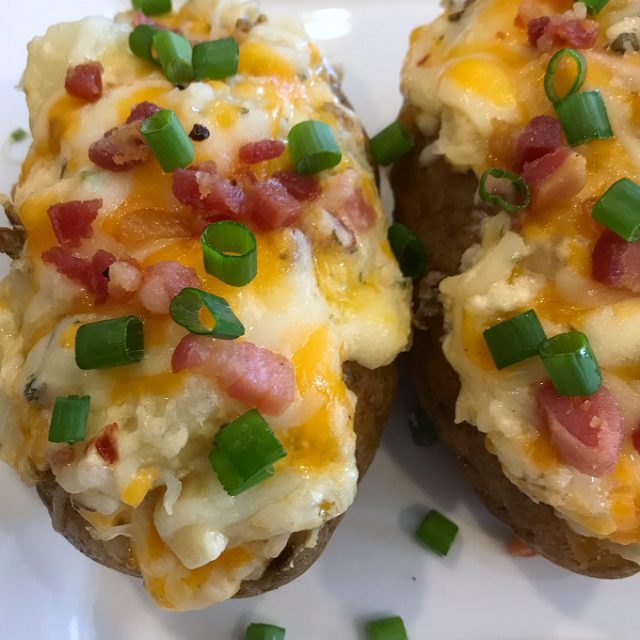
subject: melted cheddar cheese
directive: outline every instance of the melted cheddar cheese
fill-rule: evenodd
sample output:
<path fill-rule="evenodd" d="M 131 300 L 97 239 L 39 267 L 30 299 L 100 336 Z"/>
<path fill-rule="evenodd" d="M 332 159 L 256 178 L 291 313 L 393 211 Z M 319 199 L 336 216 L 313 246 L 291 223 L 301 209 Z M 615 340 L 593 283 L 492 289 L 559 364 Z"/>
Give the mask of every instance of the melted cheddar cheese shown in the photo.
<path fill-rule="evenodd" d="M 606 287 L 591 278 L 591 253 L 603 227 L 591 219 L 591 205 L 616 181 L 624 176 L 640 183 L 640 151 L 637 96 L 640 85 L 640 54 L 613 50 L 611 41 L 626 30 L 637 34 L 639 16 L 636 2 L 612 0 L 593 18 L 598 26 L 598 39 L 594 47 L 582 50 L 588 69 L 583 90 L 599 90 L 603 95 L 615 137 L 586 143 L 575 149 L 586 161 L 586 185 L 569 201 L 554 201 L 538 207 L 535 202 L 515 219 L 501 213 L 484 219 L 481 243 L 466 252 L 460 275 L 442 280 L 440 287 L 446 311 L 444 352 L 463 383 L 457 404 L 456 420 L 470 422 L 487 435 L 487 447 L 497 455 L 507 476 L 533 500 L 549 504 L 580 533 L 596 537 L 623 556 L 640 562 L 640 456 L 630 442 L 640 419 L 640 304 L 631 292 Z M 462 7 L 451 1 L 445 14 L 430 25 L 415 29 L 401 79 L 406 102 L 415 109 L 417 126 L 430 141 L 420 159 L 424 164 L 441 155 L 457 170 L 471 170 L 479 177 L 492 166 L 512 168 L 515 138 L 535 115 L 556 116 L 542 84 L 550 57 L 559 45 L 544 53 L 529 43 L 526 19 L 546 15 L 580 20 L 587 17 L 585 5 L 564 0 L 545 0 L 539 3 L 519 0 L 478 0 Z M 549 336 L 572 330 L 586 332 L 602 368 L 606 387 L 613 393 L 624 416 L 627 434 L 615 470 L 600 477 L 587 476 L 563 461 L 546 430 L 536 404 L 535 389 L 548 377 L 538 357 L 497 372 L 482 334 L 485 329 L 533 307 Z M 567 69 L 561 68 L 557 78 L 559 88 L 568 84 Z"/>
<path fill-rule="evenodd" d="M 350 360 L 372 368 L 390 363 L 408 345 L 410 329 L 410 284 L 402 277 L 386 239 L 387 222 L 367 157 L 361 125 L 333 92 L 333 76 L 302 30 L 263 19 L 254 1 L 190 0 L 177 13 L 160 18 L 194 40 L 234 36 L 240 44 L 239 74 L 224 81 L 195 82 L 180 90 L 168 82 L 159 69 L 134 57 L 128 46 L 132 15 L 124 14 L 115 21 L 98 18 L 53 27 L 30 45 L 25 81 L 34 142 L 15 192 L 15 206 L 29 236 L 23 253 L 0 288 L 0 455 L 31 482 L 49 468 L 102 540 L 128 535 L 134 558 L 152 595 L 164 607 L 179 610 L 201 608 L 234 595 L 244 579 L 257 579 L 295 531 L 314 530 L 345 511 L 354 499 L 358 475 L 355 460 L 354 416 L 357 400 L 343 379 L 343 365 Z M 197 272 L 204 290 L 226 299 L 246 329 L 242 339 L 287 358 L 295 374 L 295 399 L 283 414 L 266 419 L 287 450 L 272 478 L 234 498 L 225 493 L 208 460 L 214 436 L 226 424 L 251 408 L 229 396 L 214 380 L 193 371 L 171 372 L 172 353 L 186 332 L 167 315 L 153 315 L 135 296 L 96 305 L 90 292 L 43 261 L 41 253 L 58 244 L 47 212 L 56 202 L 103 200 L 93 231 L 76 252 L 88 259 L 99 249 L 134 259 L 142 271 L 162 261 L 176 262 Z M 132 108 L 145 100 L 175 111 L 187 132 L 196 124 L 206 125 L 212 136 L 195 144 L 196 162 L 213 161 L 221 175 L 232 175 L 239 165 L 238 149 L 246 143 L 266 139 L 285 140 L 292 125 L 307 119 L 321 119 L 333 127 L 344 158 L 338 167 L 319 175 L 323 196 L 307 205 L 297 224 L 273 231 L 257 231 L 258 275 L 247 287 L 231 287 L 205 272 L 193 208 L 181 204 L 172 193 L 172 176 L 163 172 L 154 158 L 127 171 L 115 173 L 100 169 L 89 160 L 88 147 L 127 118 Z M 138 365 L 80 372 L 74 361 L 75 335 L 80 324 L 125 315 L 138 315 L 144 324 L 146 355 Z M 342 174 L 357 178 L 375 219 L 368 229 L 343 242 L 323 204 Z M 86 441 L 72 446 L 48 444 L 48 427 L 56 396 L 91 395 L 91 406 Z M 104 95 L 93 105 L 68 96 L 64 88 L 66 69 L 91 59 L 102 63 Z M 292 167 L 288 153 L 252 167 L 258 180 Z M 118 460 L 108 465 L 93 440 L 107 428 L 117 442 Z"/>

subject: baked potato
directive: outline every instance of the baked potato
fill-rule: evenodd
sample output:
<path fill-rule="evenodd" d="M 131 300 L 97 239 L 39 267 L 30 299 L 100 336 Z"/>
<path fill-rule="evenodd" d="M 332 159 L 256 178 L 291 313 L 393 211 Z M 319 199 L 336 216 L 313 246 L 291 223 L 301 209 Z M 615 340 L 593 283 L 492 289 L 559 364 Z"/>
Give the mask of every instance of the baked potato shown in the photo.
<path fill-rule="evenodd" d="M 600 578 L 621 578 L 638 572 L 640 545 L 638 422 L 640 407 L 637 373 L 640 317 L 634 238 L 612 223 L 610 194 L 640 178 L 633 107 L 637 81 L 637 7 L 631 2 L 586 3 L 477 0 L 446 3 L 445 13 L 432 24 L 415 30 L 403 69 L 402 86 L 405 102 L 399 119 L 415 134 L 415 148 L 395 164 L 391 173 L 398 218 L 413 229 L 424 243 L 430 258 L 429 273 L 416 285 L 412 367 L 420 398 L 444 442 L 458 455 L 466 474 L 488 509 L 540 554 L 571 571 Z M 565 110 L 570 103 L 583 105 L 588 99 L 599 103 L 598 111 Z M 586 362 L 592 369 L 593 378 L 581 378 Z M 517 322 L 528 322 L 526 342 Z"/>
<path fill-rule="evenodd" d="M 253 1 L 189 0 L 178 12 L 150 17 L 134 10 L 112 20 L 96 18 L 55 26 L 31 44 L 24 80 L 34 141 L 7 209 L 12 226 L 1 234 L 2 248 L 16 258 L 0 289 L 0 456 L 35 486 L 51 514 L 53 526 L 88 557 L 127 574 L 141 576 L 158 605 L 175 610 L 198 609 L 231 597 L 252 596 L 283 585 L 307 569 L 322 552 L 374 455 L 395 389 L 394 357 L 409 346 L 411 284 L 402 275 L 387 242 L 388 221 L 380 202 L 366 135 L 339 90 L 338 79 L 300 28 L 266 19 Z"/>

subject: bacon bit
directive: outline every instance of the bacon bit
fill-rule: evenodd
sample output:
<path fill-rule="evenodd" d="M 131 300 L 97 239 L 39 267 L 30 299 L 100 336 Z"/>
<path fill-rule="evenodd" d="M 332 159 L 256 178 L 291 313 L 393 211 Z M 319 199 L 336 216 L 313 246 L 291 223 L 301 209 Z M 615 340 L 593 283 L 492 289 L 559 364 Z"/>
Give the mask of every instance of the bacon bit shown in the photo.
<path fill-rule="evenodd" d="M 267 139 L 259 141 L 253 142 L 246 144 L 239 149 L 239 157 L 240 161 L 246 164 L 255 164 L 280 157 L 284 153 L 286 146 L 284 142 L 279 140 L 274 140 Z"/>
<path fill-rule="evenodd" d="M 524 164 L 534 161 L 554 151 L 562 145 L 562 127 L 560 122 L 555 118 L 547 116 L 537 116 L 532 119 L 519 136 L 516 144 L 515 157 L 515 165 L 518 170 L 521 170 Z"/>
<path fill-rule="evenodd" d="M 172 299 L 186 287 L 198 287 L 203 286 L 195 270 L 186 267 L 177 262 L 171 261 L 161 261 L 149 267 L 144 271 L 142 284 L 138 292 L 139 300 L 144 307 L 155 314 L 169 314 Z"/>
<path fill-rule="evenodd" d="M 59 273 L 79 284 L 89 288 L 91 283 L 91 261 L 74 256 L 68 247 L 55 246 L 43 252 L 42 257 L 43 262 L 55 266 Z"/>
<path fill-rule="evenodd" d="M 215 380 L 219 386 L 233 398 L 266 414 L 281 415 L 294 399 L 296 386 L 294 370 L 289 360 L 267 349 L 258 347 L 250 342 L 230 342 L 210 339 L 202 336 L 188 335 L 178 344 L 172 359 L 172 368 L 176 372 L 186 369 L 196 369 Z"/>
<path fill-rule="evenodd" d="M 98 166 L 109 171 L 118 172 L 126 171 L 139 164 L 148 160 L 150 153 L 148 145 L 140 132 L 141 120 L 121 125 L 106 132 L 103 138 L 93 143 L 89 150 L 89 159 Z"/>
<path fill-rule="evenodd" d="M 80 245 L 81 239 L 93 236 L 92 224 L 103 205 L 103 199 L 97 199 L 86 201 L 71 201 L 57 204 L 50 207 L 48 213 L 53 229 L 59 244 L 66 244 L 71 247 L 76 247 Z"/>
<path fill-rule="evenodd" d="M 92 103 L 97 101 L 103 96 L 103 85 L 102 80 L 103 66 L 98 62 L 92 62 L 69 68 L 66 73 L 65 88 L 68 93 L 73 96 Z"/>
<path fill-rule="evenodd" d="M 537 555 L 537 552 L 523 541 L 522 539 L 516 536 L 512 538 L 509 542 L 508 546 L 508 550 L 509 554 L 515 557 L 532 557 Z"/>
<path fill-rule="evenodd" d="M 306 202 L 316 199 L 321 193 L 321 188 L 319 180 L 315 175 L 303 175 L 293 171 L 279 171 L 274 173 L 272 177 L 283 184 L 291 196 L 302 202 Z"/>
<path fill-rule="evenodd" d="M 299 201 L 292 196 L 281 182 L 273 178 L 271 178 L 252 184 L 248 184 L 246 188 L 247 198 L 246 213 L 255 224 L 263 229 L 270 230 L 282 228 L 292 225 L 302 213 L 303 208 Z"/>
<path fill-rule="evenodd" d="M 538 407 L 549 430 L 551 438 L 565 463 L 592 477 L 600 477 L 612 471 L 618 460 L 624 436 L 624 418 L 617 401 L 611 392 L 604 385 L 594 395 L 587 397 L 561 396 L 551 383 L 545 383 L 537 392 Z"/>
<path fill-rule="evenodd" d="M 245 195 L 242 189 L 229 180 L 221 176 L 217 171 L 215 163 L 210 162 L 195 164 L 186 169 L 177 169 L 173 174 L 173 193 L 180 202 L 198 209 L 203 209 L 219 214 L 235 217 L 241 214 L 245 201 Z"/>
<path fill-rule="evenodd" d="M 547 15 L 554 9 L 547 4 L 549 3 L 539 0 L 523 0 L 519 6 L 517 15 L 514 22 L 521 27 L 527 27 L 529 22 L 534 19 Z"/>
<path fill-rule="evenodd" d="M 533 47 L 537 47 L 539 40 L 545 33 L 551 23 L 551 19 L 548 15 L 532 19 L 528 22 L 527 29 L 529 44 Z"/>
<path fill-rule="evenodd" d="M 110 296 L 117 300 L 123 300 L 133 293 L 138 290 L 142 282 L 142 274 L 135 261 L 118 260 L 109 267 L 109 273 L 108 292 Z"/>
<path fill-rule="evenodd" d="M 634 430 L 634 431 L 632 435 L 632 442 L 634 447 L 636 451 L 640 453 L 640 427 L 639 427 Z"/>
<path fill-rule="evenodd" d="M 134 122 L 142 122 L 161 110 L 159 106 L 147 101 L 144 101 L 133 107 L 129 116 L 125 124 L 130 124 Z"/>
<path fill-rule="evenodd" d="M 587 49 L 592 47 L 597 43 L 598 35 L 598 23 L 586 19 L 584 20 L 569 20 L 561 23 L 556 29 L 554 35 L 554 41 L 558 46 L 562 46 L 566 45 L 578 49 Z"/>
<path fill-rule="evenodd" d="M 358 232 L 364 231 L 371 227 L 376 218 L 376 211 L 366 199 L 361 183 L 361 177 L 353 170 L 347 170 L 346 172 L 330 177 L 327 181 L 326 187 L 319 204 L 338 219 L 351 231 Z"/>
<path fill-rule="evenodd" d="M 108 297 L 108 291 L 109 279 L 108 275 L 111 265 L 116 262 L 116 257 L 112 254 L 103 250 L 100 250 L 93 256 L 91 266 L 92 270 L 90 288 L 95 295 L 95 301 L 97 305 L 104 304 Z"/>
<path fill-rule="evenodd" d="M 610 286 L 618 288 L 625 288 L 636 293 L 640 293 L 640 243 L 629 243 L 610 230 L 606 229 L 596 243 L 592 255 L 592 277 L 596 280 Z"/>
<path fill-rule="evenodd" d="M 92 441 L 87 444 L 87 449 L 93 444 L 98 454 L 107 464 L 112 465 L 118 461 L 119 457 L 117 438 L 119 427 L 117 423 L 113 423 L 103 429 L 101 433 Z"/>
<path fill-rule="evenodd" d="M 579 193 L 584 187 L 586 183 L 586 158 L 566 147 L 560 147 L 554 151 L 524 165 L 522 175 L 529 185 L 535 205 L 542 206 L 552 203 L 566 201 Z"/>

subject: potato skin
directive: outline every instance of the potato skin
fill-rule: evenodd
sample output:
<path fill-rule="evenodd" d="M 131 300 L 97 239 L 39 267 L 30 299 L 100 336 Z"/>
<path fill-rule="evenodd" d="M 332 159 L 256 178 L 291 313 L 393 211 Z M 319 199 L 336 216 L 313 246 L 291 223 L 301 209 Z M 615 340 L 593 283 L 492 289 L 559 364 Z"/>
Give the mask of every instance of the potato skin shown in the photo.
<path fill-rule="evenodd" d="M 344 379 L 358 398 L 355 416 L 356 446 L 356 460 L 360 479 L 364 476 L 374 457 L 389 413 L 397 382 L 396 370 L 394 365 L 371 370 L 354 363 L 346 363 L 344 367 Z M 89 524 L 74 507 L 71 496 L 56 483 L 50 471 L 37 485 L 38 493 L 49 511 L 54 529 L 66 537 L 68 541 L 90 558 L 103 565 L 129 575 L 141 577 L 134 563 L 128 539 L 122 537 L 106 542 L 97 540 L 92 537 Z M 312 532 L 304 531 L 292 534 L 287 545 L 281 554 L 271 562 L 260 578 L 243 582 L 236 598 L 255 596 L 281 587 L 304 573 L 320 556 L 340 521 L 339 517 L 328 522 L 319 530 L 315 546 L 307 548 L 307 543 Z"/>
<path fill-rule="evenodd" d="M 579 535 L 547 505 L 534 502 L 517 488 L 504 474 L 499 459 L 486 449 L 484 435 L 469 423 L 455 424 L 454 418 L 455 406 L 460 386 L 458 377 L 444 356 L 441 344 L 444 332 L 443 311 L 437 296 L 437 279 L 425 277 L 416 289 L 414 341 L 411 354 L 412 368 L 421 403 L 434 421 L 441 438 L 462 463 L 465 474 L 491 513 L 511 527 L 515 533 L 542 555 L 557 564 L 578 573 L 599 578 L 623 578 L 640 571 L 640 566 L 600 546 L 596 539 Z M 477 181 L 473 173 L 456 173 L 442 158 L 425 167 L 420 166 L 419 155 L 428 141 L 416 133 L 417 144 L 414 150 L 398 161 L 392 169 L 391 180 L 396 200 L 396 218 L 413 229 L 424 243 L 429 256 L 431 273 L 438 272 L 444 277 L 458 272 L 463 252 L 479 238 L 479 226 L 472 214 Z M 411 126 L 412 116 L 411 109 L 406 108 L 400 117 Z"/>

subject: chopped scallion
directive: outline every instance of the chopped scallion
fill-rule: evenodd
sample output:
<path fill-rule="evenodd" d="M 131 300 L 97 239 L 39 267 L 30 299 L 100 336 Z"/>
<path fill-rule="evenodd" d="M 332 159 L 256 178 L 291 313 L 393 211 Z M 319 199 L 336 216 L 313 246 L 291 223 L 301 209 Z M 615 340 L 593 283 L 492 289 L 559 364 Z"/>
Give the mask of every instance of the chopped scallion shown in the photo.
<path fill-rule="evenodd" d="M 610 186 L 603 196 L 597 201 L 592 210 L 592 217 L 624 239 L 629 242 L 638 242 L 640 238 L 640 186 L 627 178 L 623 178 Z"/>
<path fill-rule="evenodd" d="M 426 271 L 427 263 L 427 255 L 423 244 L 413 231 L 406 226 L 400 223 L 393 223 L 388 230 L 388 239 L 392 250 L 398 262 L 403 275 L 408 278 L 417 279 L 423 276 Z"/>
<path fill-rule="evenodd" d="M 237 41 L 230 37 L 212 41 L 203 42 L 196 45 L 193 50 L 193 66 L 194 76 L 196 80 L 214 79 L 221 80 L 233 76 L 237 74 L 239 61 L 239 49 Z"/>
<path fill-rule="evenodd" d="M 220 221 L 207 226 L 201 238 L 205 270 L 227 284 L 238 287 L 244 286 L 253 280 L 257 274 L 257 245 L 255 236 L 252 231 L 244 225 L 234 221 Z"/>
<path fill-rule="evenodd" d="M 557 335 L 546 340 L 540 347 L 540 355 L 553 384 L 559 393 L 566 396 L 587 396 L 592 395 L 598 391 L 602 383 L 602 376 L 600 368 L 586 335 L 579 332 L 570 332 Z"/>
<path fill-rule="evenodd" d="M 613 137 L 613 133 L 604 101 L 599 91 L 587 91 L 571 94 L 554 105 L 557 114 L 569 144 L 574 147 L 595 139 L 604 139 Z"/>
<path fill-rule="evenodd" d="M 251 623 L 246 631 L 245 640 L 284 640 L 285 636 L 285 629 L 283 628 L 268 624 L 260 623 Z"/>
<path fill-rule="evenodd" d="M 89 370 L 113 367 L 135 363 L 141 361 L 144 356 L 144 335 L 142 322 L 138 317 L 130 316 L 100 321 L 83 325 L 77 330 L 75 344 L 75 356 L 77 365 L 80 369 Z"/>
<path fill-rule="evenodd" d="M 370 622 L 366 626 L 367 640 L 408 640 L 407 634 L 403 620 L 399 617 L 391 617 Z"/>
<path fill-rule="evenodd" d="M 589 14 L 594 15 L 600 12 L 607 4 L 610 0 L 581 0 L 586 6 L 587 10 Z"/>
<path fill-rule="evenodd" d="M 192 54 L 192 48 L 190 42 L 183 36 L 168 30 L 158 30 L 153 37 L 153 47 L 157 53 L 164 73 L 168 80 L 174 84 L 187 84 L 193 80 Z"/>
<path fill-rule="evenodd" d="M 501 210 L 511 213 L 516 213 L 526 208 L 531 203 L 531 196 L 530 189 L 526 181 L 520 176 L 514 173 L 497 168 L 491 168 L 483 173 L 480 180 L 479 189 L 479 195 L 482 200 L 496 206 Z M 513 193 L 509 194 L 515 201 L 508 200 L 499 193 L 497 188 L 493 189 L 487 183 L 490 177 L 499 180 L 503 180 L 509 183 L 507 186 Z M 515 199 L 519 196 L 518 200 Z"/>
<path fill-rule="evenodd" d="M 143 122 L 141 132 L 165 172 L 171 172 L 178 168 L 183 168 L 193 163 L 195 156 L 195 150 L 193 144 L 181 124 L 175 112 L 171 110 L 164 109 L 159 111 Z"/>
<path fill-rule="evenodd" d="M 391 164 L 411 150 L 415 144 L 414 140 L 403 123 L 399 121 L 395 121 L 377 134 L 371 141 L 371 149 L 376 160 L 379 165 L 386 166 Z"/>
<path fill-rule="evenodd" d="M 548 64 L 544 80 L 544 86 L 547 97 L 554 105 L 568 96 L 574 94 L 580 90 L 586 78 L 587 70 L 587 64 L 585 58 L 579 51 L 569 48 L 564 48 L 556 52 L 551 58 Z M 575 62 L 577 71 L 574 82 L 566 94 L 561 97 L 557 95 L 555 84 L 558 67 L 564 58 L 570 58 Z"/>
<path fill-rule="evenodd" d="M 501 369 L 513 365 L 538 354 L 540 346 L 547 337 L 535 311 L 531 309 L 525 312 L 500 323 L 484 331 L 483 335 L 497 368 Z"/>
<path fill-rule="evenodd" d="M 172 10 L 172 0 L 132 0 L 133 7 L 148 16 L 153 16 L 171 12 Z"/>
<path fill-rule="evenodd" d="M 298 123 L 291 129 L 288 136 L 289 152 L 298 172 L 304 175 L 315 174 L 338 165 L 342 159 L 342 155 L 333 131 L 329 125 L 321 121 L 309 120 Z"/>
<path fill-rule="evenodd" d="M 28 134 L 25 130 L 21 128 L 17 128 L 11 132 L 10 137 L 13 143 L 14 142 L 18 142 L 22 141 L 27 138 Z"/>
<path fill-rule="evenodd" d="M 70 443 L 80 442 L 85 440 L 89 412 L 90 400 L 90 396 L 70 396 L 66 397 L 57 397 L 53 411 L 48 438 L 49 442 L 58 443 Z"/>
<path fill-rule="evenodd" d="M 432 509 L 425 517 L 416 532 L 417 538 L 436 553 L 441 556 L 447 555 L 458 533 L 459 529 L 457 525 L 437 511 Z"/>
<path fill-rule="evenodd" d="M 170 307 L 171 315 L 175 322 L 186 328 L 193 334 L 204 335 L 223 340 L 233 340 L 244 335 L 244 327 L 233 312 L 227 301 L 219 297 L 196 288 L 184 288 L 173 300 Z M 214 319 L 214 326 L 210 328 L 202 322 L 201 313 L 206 309 Z"/>
<path fill-rule="evenodd" d="M 154 37 L 159 31 L 159 29 L 150 25 L 143 24 L 136 27 L 129 36 L 129 45 L 133 54 L 146 61 L 158 65 L 160 64 L 158 59 L 154 52 L 153 41 Z"/>

